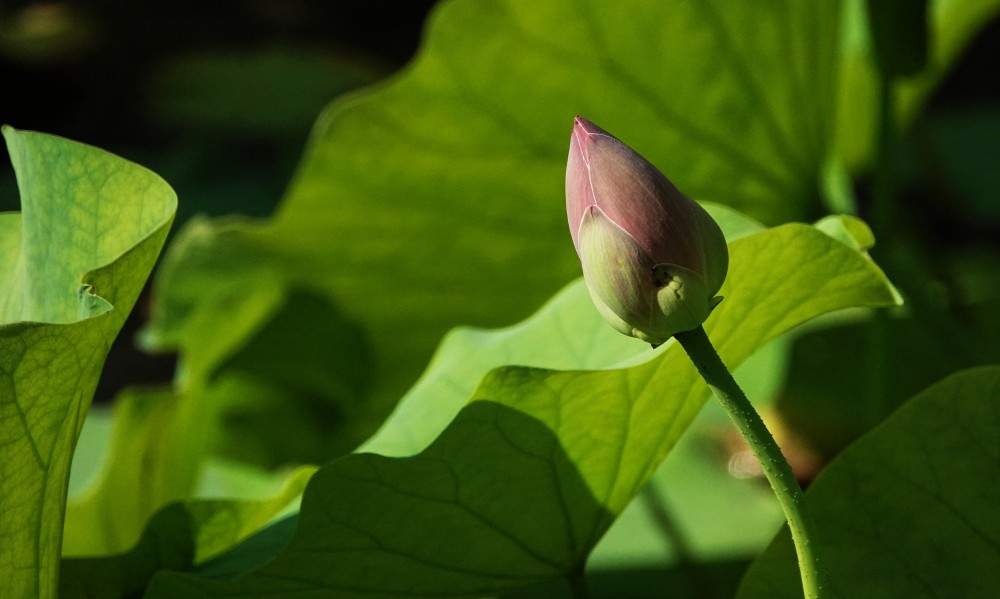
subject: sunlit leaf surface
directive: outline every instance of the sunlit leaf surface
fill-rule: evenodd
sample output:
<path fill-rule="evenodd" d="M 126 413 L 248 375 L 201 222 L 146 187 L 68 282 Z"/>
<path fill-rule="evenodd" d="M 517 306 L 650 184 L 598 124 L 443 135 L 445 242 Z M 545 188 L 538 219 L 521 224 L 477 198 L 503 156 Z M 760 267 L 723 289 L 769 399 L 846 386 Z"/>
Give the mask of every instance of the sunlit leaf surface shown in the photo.
<path fill-rule="evenodd" d="M 0 586 L 4 597 L 30 599 L 55 597 L 63 524 L 63 513 L 72 452 L 108 350 L 133 305 L 155 261 L 175 212 L 177 199 L 170 187 L 152 172 L 100 150 L 57 137 L 5 128 L 4 132 L 21 193 L 22 213 L 0 214 L 0 431 Z"/>

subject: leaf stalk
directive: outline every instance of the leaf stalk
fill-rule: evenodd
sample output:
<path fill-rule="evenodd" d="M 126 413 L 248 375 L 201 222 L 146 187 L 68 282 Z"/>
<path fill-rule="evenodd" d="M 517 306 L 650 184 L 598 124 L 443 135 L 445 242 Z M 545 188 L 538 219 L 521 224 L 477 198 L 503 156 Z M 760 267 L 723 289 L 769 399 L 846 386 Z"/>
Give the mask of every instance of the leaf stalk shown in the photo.
<path fill-rule="evenodd" d="M 791 532 L 797 555 L 804 594 L 807 599 L 819 599 L 823 597 L 821 572 L 815 550 L 815 537 L 813 525 L 808 513 L 801 488 L 782 452 L 758 414 L 734 379 L 714 348 L 702 326 L 695 329 L 676 334 L 675 338 L 685 350 L 703 378 L 721 402 L 759 462 L 783 510 Z"/>

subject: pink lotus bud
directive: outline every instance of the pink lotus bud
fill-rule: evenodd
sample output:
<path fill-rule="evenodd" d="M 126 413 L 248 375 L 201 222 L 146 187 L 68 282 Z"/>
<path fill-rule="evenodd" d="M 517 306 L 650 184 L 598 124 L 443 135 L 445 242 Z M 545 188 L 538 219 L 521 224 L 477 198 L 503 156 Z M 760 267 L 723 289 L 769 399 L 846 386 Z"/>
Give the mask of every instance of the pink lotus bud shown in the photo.
<path fill-rule="evenodd" d="M 628 146 L 587 120 L 577 116 L 572 134 L 566 177 L 567 212 L 572 236 L 592 299 L 600 312 L 618 331 L 656 345 L 661 344 L 676 333 L 693 329 L 701 325 L 722 298 L 715 296 L 724 281 L 728 266 L 728 252 L 725 239 L 718 225 L 703 208 L 680 192 L 660 171 Z"/>

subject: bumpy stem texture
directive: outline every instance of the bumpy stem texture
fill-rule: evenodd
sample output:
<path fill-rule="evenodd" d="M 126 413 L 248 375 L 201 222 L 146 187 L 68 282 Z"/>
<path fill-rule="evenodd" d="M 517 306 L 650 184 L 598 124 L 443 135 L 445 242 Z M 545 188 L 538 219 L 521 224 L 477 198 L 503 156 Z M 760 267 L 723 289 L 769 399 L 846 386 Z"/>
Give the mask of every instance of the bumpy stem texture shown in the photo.
<path fill-rule="evenodd" d="M 723 405 L 760 463 L 763 471 L 774 491 L 787 519 L 797 553 L 804 594 L 807 599 L 819 599 L 823 596 L 818 557 L 814 554 L 813 527 L 808 515 L 802 491 L 787 461 L 757 412 L 750 403 L 718 355 L 702 327 L 693 330 L 676 334 L 675 337 L 688 354 L 697 369 Z"/>

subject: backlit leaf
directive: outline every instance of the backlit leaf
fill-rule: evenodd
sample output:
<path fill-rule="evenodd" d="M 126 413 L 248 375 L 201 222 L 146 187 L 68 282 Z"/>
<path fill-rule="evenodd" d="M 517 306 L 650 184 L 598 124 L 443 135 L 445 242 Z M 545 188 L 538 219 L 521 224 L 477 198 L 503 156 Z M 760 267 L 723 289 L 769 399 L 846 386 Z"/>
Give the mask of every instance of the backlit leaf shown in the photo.
<path fill-rule="evenodd" d="M 693 419 L 706 399 L 706 387 L 677 345 L 671 342 L 653 359 L 622 370 L 562 371 L 510 366 L 493 370 L 480 382 L 469 403 L 426 449 L 406 459 L 359 453 L 336 460 L 319 471 L 305 493 L 297 532 L 285 552 L 253 574 L 228 581 L 210 581 L 191 576 L 162 574 L 154 578 L 147 597 L 256 596 L 278 592 L 290 597 L 306 597 L 321 592 L 333 597 L 447 596 L 474 597 L 523 588 L 580 571 L 593 546 L 647 481 Z M 725 360 L 734 366 L 749 356 L 760 344 L 812 317 L 842 307 L 893 304 L 897 296 L 876 266 L 862 253 L 806 225 L 787 225 L 739 239 L 731 243 L 731 274 L 721 293 L 727 297 L 705 325 Z M 595 316 L 590 326 L 608 327 Z M 592 335 L 581 322 L 579 335 Z M 576 289 L 579 303 L 590 301 Z"/>
<path fill-rule="evenodd" d="M 132 307 L 156 259 L 176 209 L 176 195 L 158 176 L 136 165 L 92 147 L 48 135 L 3 128 L 21 192 L 22 213 L 0 214 L 0 399 L 0 586 L 6 599 L 55 598 L 70 460 L 108 349 Z"/>

